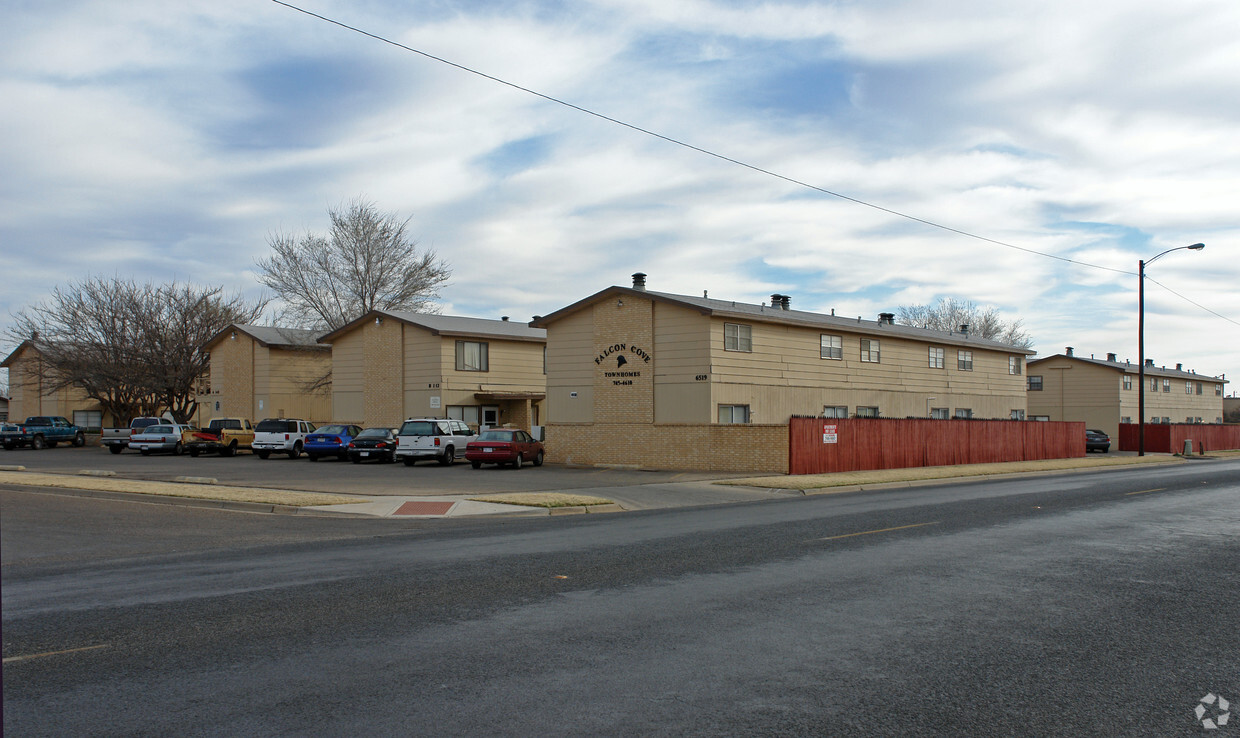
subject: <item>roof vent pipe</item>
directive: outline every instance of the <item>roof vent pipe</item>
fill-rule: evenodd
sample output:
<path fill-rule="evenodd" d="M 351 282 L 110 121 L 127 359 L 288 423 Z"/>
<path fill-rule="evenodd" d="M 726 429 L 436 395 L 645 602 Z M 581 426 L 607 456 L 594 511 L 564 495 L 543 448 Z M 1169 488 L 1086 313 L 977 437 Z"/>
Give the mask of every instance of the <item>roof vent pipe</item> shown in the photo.
<path fill-rule="evenodd" d="M 886 324 L 887 325 L 894 325 L 894 313 L 884 312 L 879 314 L 879 319 L 878 321 L 880 325 Z"/>
<path fill-rule="evenodd" d="M 501 320 L 504 322 L 508 322 L 509 320 L 509 316 L 501 316 Z"/>
<path fill-rule="evenodd" d="M 1181 363 L 1177 363 L 1176 366 L 1176 370 L 1178 371 L 1182 371 L 1183 369 L 1183 364 Z"/>
<path fill-rule="evenodd" d="M 782 302 L 782 295 L 778 293 L 773 293 L 771 296 L 770 304 L 773 309 L 783 309 Z"/>
<path fill-rule="evenodd" d="M 1066 354 L 1066 356 L 1070 357 L 1074 356 L 1074 348 L 1070 346 L 1069 346 L 1065 348 Z"/>
<path fill-rule="evenodd" d="M 959 327 L 960 331 L 963 335 L 967 336 L 969 331 L 969 324 L 961 324 Z"/>
<path fill-rule="evenodd" d="M 1115 353 L 1108 353 L 1107 356 L 1107 361 L 1112 362 L 1117 362 L 1117 354 Z"/>
<path fill-rule="evenodd" d="M 1153 367 L 1154 365 L 1154 360 L 1152 359 L 1146 359 L 1146 366 L 1149 367 Z"/>
<path fill-rule="evenodd" d="M 640 272 L 632 274 L 633 285 L 633 289 L 644 291 L 646 290 L 646 274 Z"/>
<path fill-rule="evenodd" d="M 791 299 L 789 295 L 780 295 L 780 305 L 782 309 L 786 311 L 790 310 L 790 299 Z"/>

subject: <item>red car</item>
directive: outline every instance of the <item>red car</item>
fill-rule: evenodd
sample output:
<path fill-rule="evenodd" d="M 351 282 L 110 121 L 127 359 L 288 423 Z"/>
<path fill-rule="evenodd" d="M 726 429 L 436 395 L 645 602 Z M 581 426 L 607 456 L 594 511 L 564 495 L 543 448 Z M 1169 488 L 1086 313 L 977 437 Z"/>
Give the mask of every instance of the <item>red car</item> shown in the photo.
<path fill-rule="evenodd" d="M 485 430 L 466 445 L 465 456 L 475 470 L 480 468 L 483 463 L 512 464 L 514 468 L 520 468 L 526 461 L 540 467 L 544 459 L 544 449 L 542 444 L 525 431 L 512 429 Z"/>

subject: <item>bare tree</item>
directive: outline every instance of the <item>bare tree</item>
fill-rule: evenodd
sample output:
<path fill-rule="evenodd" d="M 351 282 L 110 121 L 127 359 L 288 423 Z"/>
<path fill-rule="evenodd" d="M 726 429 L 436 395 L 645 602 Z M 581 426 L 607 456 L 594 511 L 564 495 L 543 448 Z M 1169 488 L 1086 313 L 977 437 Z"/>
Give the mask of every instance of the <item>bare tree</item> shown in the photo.
<path fill-rule="evenodd" d="M 982 310 L 974 302 L 942 297 L 936 304 L 899 306 L 897 310 L 897 320 L 901 324 L 944 331 L 956 331 L 962 325 L 968 324 L 970 334 L 997 341 L 1021 348 L 1031 348 L 1034 340 L 1023 328 L 1023 320 L 1006 321 L 993 306 Z"/>
<path fill-rule="evenodd" d="M 251 323 L 260 315 L 266 304 L 247 301 L 239 295 L 225 296 L 221 287 L 198 288 L 184 283 L 155 284 L 99 277 L 56 288 L 49 300 L 18 312 L 8 336 L 13 341 L 33 340 L 41 363 L 37 372 L 45 392 L 70 387 L 78 388 L 121 423 L 139 415 L 156 415 L 166 410 L 179 422 L 189 419 L 197 408 L 195 385 L 208 368 L 209 356 L 201 349 L 208 339 L 231 323 Z"/>
<path fill-rule="evenodd" d="M 397 215 L 378 211 L 373 203 L 357 199 L 328 211 L 332 227 L 326 236 L 308 233 L 298 238 L 290 234 L 274 233 L 268 240 L 274 254 L 257 262 L 258 280 L 273 291 L 284 304 L 281 321 L 299 327 L 335 330 L 371 310 L 379 308 L 434 313 L 439 288 L 451 277 L 451 268 L 431 250 L 420 252 L 407 235 L 408 219 L 401 220 Z"/>

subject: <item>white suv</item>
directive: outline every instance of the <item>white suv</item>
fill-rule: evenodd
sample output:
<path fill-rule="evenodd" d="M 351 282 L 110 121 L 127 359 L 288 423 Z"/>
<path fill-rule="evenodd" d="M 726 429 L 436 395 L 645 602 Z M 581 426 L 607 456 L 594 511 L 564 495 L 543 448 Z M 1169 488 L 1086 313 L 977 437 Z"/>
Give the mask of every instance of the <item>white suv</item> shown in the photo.
<path fill-rule="evenodd" d="M 416 418 L 404 421 L 398 433 L 398 446 L 395 452 L 395 457 L 403 459 L 405 466 L 411 466 L 421 459 L 435 459 L 442 465 L 449 465 L 453 463 L 458 454 L 463 457 L 466 444 L 476 436 L 464 421 L 449 419 L 427 418 Z"/>
<path fill-rule="evenodd" d="M 305 420 L 280 418 L 282 419 L 265 419 L 256 425 L 252 451 L 262 459 L 267 459 L 272 452 L 285 453 L 292 459 L 298 458 L 304 446 L 305 437 L 316 429 L 315 425 Z"/>

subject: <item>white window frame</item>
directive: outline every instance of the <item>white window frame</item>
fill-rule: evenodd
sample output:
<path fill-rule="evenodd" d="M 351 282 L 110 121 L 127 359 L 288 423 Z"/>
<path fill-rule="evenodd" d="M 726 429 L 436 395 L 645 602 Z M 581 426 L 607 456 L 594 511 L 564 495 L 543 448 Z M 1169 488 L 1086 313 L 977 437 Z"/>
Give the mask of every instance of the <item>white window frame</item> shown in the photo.
<path fill-rule="evenodd" d="M 827 334 L 820 334 L 820 358 L 831 360 L 843 360 L 842 340 L 842 336 Z"/>
<path fill-rule="evenodd" d="M 1162 391 L 1165 393 L 1170 393 L 1170 389 L 1171 385 L 1170 379 L 1164 378 L 1162 381 Z"/>
<path fill-rule="evenodd" d="M 457 371 L 476 372 L 489 372 L 489 347 L 488 342 L 480 341 L 457 340 L 455 344 L 455 367 Z M 477 357 L 469 357 L 468 352 L 470 346 L 476 346 Z M 475 360 L 478 366 L 469 366 L 471 358 Z"/>
<path fill-rule="evenodd" d="M 844 419 L 848 418 L 848 406 L 824 406 L 822 417 L 833 419 Z"/>
<path fill-rule="evenodd" d="M 1010 412 L 1010 420 L 1016 420 L 1021 421 L 1025 420 L 1025 410 L 1019 409 L 1012 409 Z"/>
<path fill-rule="evenodd" d="M 864 363 L 881 363 L 881 345 L 879 339 L 868 339 L 864 338 L 860 340 L 860 361 Z"/>
<path fill-rule="evenodd" d="M 943 407 L 945 408 L 931 408 L 930 415 L 930 419 L 943 420 L 947 420 L 951 417 L 949 408 Z"/>
<path fill-rule="evenodd" d="M 880 408 L 877 406 L 856 406 L 856 417 L 861 418 L 877 418 L 881 417 Z"/>
<path fill-rule="evenodd" d="M 1125 390 L 1132 390 L 1132 375 L 1124 375 L 1122 378 L 1122 388 Z"/>
<path fill-rule="evenodd" d="M 724 325 L 724 351 L 752 352 L 752 327 L 746 324 L 726 323 Z"/>
<path fill-rule="evenodd" d="M 958 371 L 973 371 L 973 352 L 970 350 L 958 350 Z"/>
<path fill-rule="evenodd" d="M 972 419 L 973 415 L 971 408 L 956 408 L 953 417 L 956 419 Z"/>
<path fill-rule="evenodd" d="M 929 347 L 928 352 L 928 362 L 929 368 L 940 369 L 945 369 L 945 350 L 940 347 Z"/>
<path fill-rule="evenodd" d="M 1009 356 L 1009 375 L 1021 375 L 1023 372 L 1023 366 L 1022 357 L 1016 356 Z"/>
<path fill-rule="evenodd" d="M 749 424 L 751 416 L 749 405 L 738 405 L 718 404 L 717 416 L 719 424 Z M 737 419 L 738 411 L 742 419 Z M 725 410 L 727 414 L 727 418 L 725 420 Z"/>

